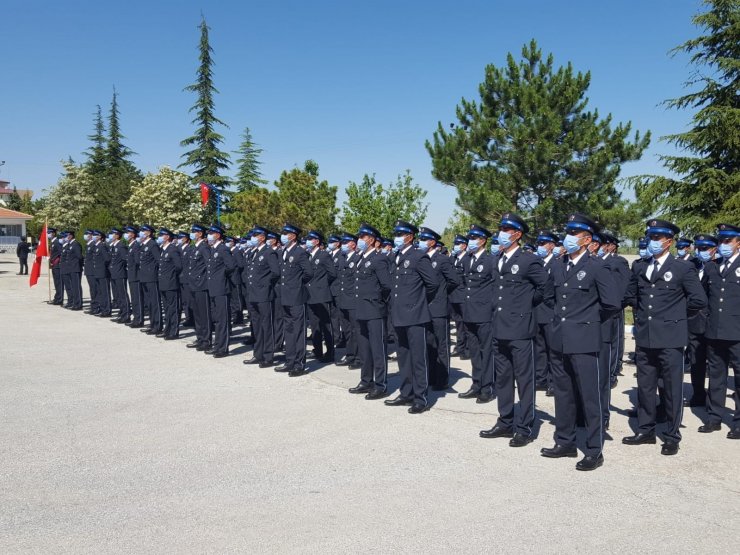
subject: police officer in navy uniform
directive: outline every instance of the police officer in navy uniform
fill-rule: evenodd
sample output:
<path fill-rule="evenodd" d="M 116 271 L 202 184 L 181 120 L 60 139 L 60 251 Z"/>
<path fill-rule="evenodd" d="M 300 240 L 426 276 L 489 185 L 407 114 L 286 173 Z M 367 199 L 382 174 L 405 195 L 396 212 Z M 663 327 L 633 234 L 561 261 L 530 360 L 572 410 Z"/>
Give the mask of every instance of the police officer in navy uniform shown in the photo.
<path fill-rule="evenodd" d="M 276 372 L 288 372 L 288 376 L 295 377 L 306 373 L 305 361 L 306 357 L 306 305 L 308 298 L 307 285 L 313 277 L 314 269 L 305 250 L 298 245 L 298 238 L 301 233 L 301 228 L 287 222 L 282 229 L 280 239 L 283 249 L 279 260 L 281 273 L 279 282 L 280 286 L 281 303 L 283 311 L 283 329 L 285 344 L 285 363 L 275 368 Z"/>
<path fill-rule="evenodd" d="M 230 277 L 235 270 L 235 264 L 231 252 L 222 239 L 227 235 L 221 226 L 214 224 L 208 230 L 207 239 L 210 246 L 210 255 L 207 261 L 207 277 L 208 295 L 210 302 L 211 321 L 213 325 L 213 341 L 210 347 L 203 350 L 207 354 L 212 354 L 214 358 L 222 358 L 228 356 L 229 352 L 230 330 L 230 309 L 229 305 L 231 284 Z"/>
<path fill-rule="evenodd" d="M 72 229 L 65 232 L 65 243 L 63 247 L 62 256 L 60 264 L 60 270 L 67 294 L 67 305 L 65 308 L 76 311 L 82 310 L 81 274 L 83 261 L 82 248 L 80 244 L 75 237 L 75 233 Z"/>
<path fill-rule="evenodd" d="M 102 231 L 98 230 L 92 230 L 92 243 L 91 258 L 92 274 L 95 283 L 96 301 L 96 305 L 99 310 L 95 313 L 90 313 L 100 317 L 111 317 L 110 274 L 109 270 L 110 254 L 107 244 L 103 239 L 104 235 Z"/>
<path fill-rule="evenodd" d="M 436 275 L 437 285 L 433 296 L 429 302 L 429 310 L 431 318 L 430 330 L 427 336 L 429 372 L 429 384 L 434 391 L 443 391 L 449 388 L 450 356 L 450 324 L 449 293 L 459 288 L 462 284 L 462 275 L 453 267 L 451 259 L 442 253 L 439 247 L 441 236 L 430 228 L 422 226 L 419 230 L 420 248 L 430 260 L 432 268 Z"/>
<path fill-rule="evenodd" d="M 125 324 L 132 328 L 142 328 L 144 325 L 144 302 L 139 275 L 139 262 L 141 246 L 139 235 L 139 230 L 136 226 L 130 225 L 123 230 L 128 244 L 127 261 L 126 265 L 127 271 L 127 279 L 130 294 L 132 321 Z"/>
<path fill-rule="evenodd" d="M 369 400 L 380 399 L 387 396 L 387 361 L 384 324 L 384 315 L 387 309 L 386 303 L 391 287 L 391 280 L 388 271 L 388 257 L 378 253 L 374 247 L 375 240 L 381 236 L 378 230 L 366 223 L 361 223 L 357 236 L 357 252 L 347 259 L 348 264 L 352 266 L 354 279 L 354 315 L 357 327 L 354 331 L 361 363 L 361 378 L 359 384 L 348 391 L 354 394 L 366 394 L 365 398 Z"/>
<path fill-rule="evenodd" d="M 555 405 L 555 446 L 541 449 L 542 456 L 550 458 L 577 457 L 576 438 L 577 414 L 581 408 L 585 422 L 586 434 L 584 458 L 577 463 L 576 468 L 583 471 L 594 470 L 603 464 L 604 427 L 601 382 L 608 379 L 608 371 L 599 364 L 601 346 L 601 315 L 609 315 L 621 310 L 622 300 L 616 289 L 612 275 L 601 259 L 589 255 L 588 246 L 599 227 L 590 217 L 576 213 L 570 215 L 566 227 L 567 234 L 563 242 L 567 255 L 552 265 L 551 273 L 554 289 L 554 314 L 551 333 L 551 366 Z"/>
<path fill-rule="evenodd" d="M 123 232 L 120 228 L 112 228 L 109 235 L 110 243 L 109 249 L 111 258 L 109 266 L 110 272 L 111 285 L 115 307 L 118 309 L 118 316 L 112 320 L 117 323 L 127 323 L 130 319 L 130 306 L 126 280 L 127 276 L 127 271 L 128 249 L 122 240 Z"/>
<path fill-rule="evenodd" d="M 199 351 L 205 351 L 211 348 L 211 329 L 212 325 L 210 301 L 208 290 L 208 263 L 212 252 L 206 238 L 207 227 L 196 223 L 191 226 L 190 236 L 191 242 L 191 249 L 188 257 L 187 272 L 187 281 L 191 294 L 194 325 L 196 339 L 185 346 L 189 348 L 194 348 Z"/>
<path fill-rule="evenodd" d="M 160 256 L 158 268 L 158 283 L 163 311 L 163 329 L 156 335 L 167 340 L 173 340 L 179 338 L 179 318 L 180 314 L 178 301 L 180 285 L 180 276 L 183 267 L 181 253 L 176 244 L 174 244 L 175 234 L 167 228 L 161 228 L 158 233 L 157 242 L 160 247 Z"/>
<path fill-rule="evenodd" d="M 155 335 L 161 332 L 162 328 L 160 297 L 158 286 L 158 267 L 160 255 L 159 248 L 153 237 L 156 229 L 149 225 L 142 225 L 139 230 L 140 248 L 138 252 L 139 258 L 139 278 L 142 290 L 142 300 L 149 312 L 149 327 L 140 331 L 151 335 Z"/>
<path fill-rule="evenodd" d="M 677 258 L 688 262 L 691 261 L 693 249 L 693 242 L 690 238 L 682 237 L 676 241 Z"/>
<path fill-rule="evenodd" d="M 626 259 L 618 254 L 619 239 L 612 234 L 602 233 L 604 243 L 602 247 L 603 251 L 602 258 L 615 274 L 614 276 L 621 295 L 625 294 L 631 278 L 630 266 Z M 609 359 L 610 379 L 610 389 L 614 389 L 618 384 L 618 377 L 621 373 L 621 368 L 624 351 L 624 311 L 620 311 L 613 319 L 612 336 L 611 342 L 612 348 Z"/>
<path fill-rule="evenodd" d="M 708 308 L 697 312 L 688 319 L 689 337 L 689 342 L 687 346 L 687 360 L 690 366 L 690 372 L 692 388 L 692 396 L 684 402 L 684 406 L 691 407 L 702 407 L 706 406 L 707 348 L 707 341 L 705 335 L 708 316 Z M 717 263 L 714 258 L 718 245 L 718 239 L 714 236 L 705 234 L 695 235 L 693 242 L 695 256 L 690 261 L 695 267 L 702 285 L 708 294 L 708 288 L 709 274 L 706 270 L 707 265 L 713 265 Z"/>
<path fill-rule="evenodd" d="M 330 254 L 321 248 L 324 243 L 324 237 L 319 231 L 311 230 L 306 234 L 306 250 L 309 256 L 309 260 L 314 270 L 312 278 L 307 285 L 308 295 L 308 312 L 310 325 L 312 332 L 313 356 L 322 362 L 334 362 L 334 341 L 332 327 L 330 305 L 332 301 L 331 284 L 335 281 L 337 274 L 333 259 Z"/>
<path fill-rule="evenodd" d="M 47 228 L 47 236 L 50 250 L 49 263 L 53 281 L 55 293 L 51 305 L 62 305 L 64 292 L 62 283 L 60 267 L 62 247 L 62 244 L 58 238 L 56 228 Z"/>
<path fill-rule="evenodd" d="M 715 264 L 706 265 L 709 314 L 706 330 L 709 382 L 709 391 L 707 407 L 708 421 L 698 430 L 702 432 L 711 432 L 720 430 L 726 399 L 728 370 L 731 365 L 734 371 L 733 394 L 735 402 L 735 410 L 727 437 L 735 440 L 740 439 L 740 227 L 729 224 L 720 224 L 717 229 L 718 251 L 722 259 Z"/>
<path fill-rule="evenodd" d="M 327 251 L 331 258 L 335 269 L 335 278 L 330 285 L 330 289 L 332 300 L 330 304 L 330 311 L 332 334 L 335 349 L 346 347 L 346 341 L 344 331 L 341 326 L 341 316 L 338 304 L 338 300 L 341 282 L 339 271 L 344 255 L 341 250 L 341 236 L 334 234 L 328 237 L 327 242 Z"/>
<path fill-rule="evenodd" d="M 668 427 L 664 434 L 664 443 L 661 450 L 662 455 L 675 455 L 678 451 L 681 438 L 680 429 L 683 407 L 684 350 L 688 341 L 688 329 L 687 318 L 707 306 L 707 298 L 694 267 L 685 261 L 675 259 L 669 252 L 680 229 L 669 221 L 655 219 L 649 221 L 646 234 L 650 241 L 648 247 L 652 256 L 644 272 L 632 276 L 625 301 L 629 305 L 635 307 L 635 328 L 638 395 L 638 433 L 632 436 L 624 437 L 622 441 L 626 445 L 656 444 L 656 393 L 659 378 L 663 380 Z"/>
<path fill-rule="evenodd" d="M 180 250 L 182 265 L 182 271 L 180 275 L 180 304 L 183 315 L 183 319 L 179 327 L 194 327 L 194 322 L 192 304 L 192 293 L 190 289 L 189 276 L 190 256 L 194 249 L 190 239 L 189 233 L 181 231 L 176 233 L 177 241 L 177 246 Z"/>
<path fill-rule="evenodd" d="M 552 284 L 540 258 L 520 248 L 519 242 L 529 230 L 529 226 L 517 213 L 504 213 L 499 224 L 498 240 L 502 250 L 497 262 L 498 272 L 496 306 L 493 322 L 493 336 L 496 342 L 494 354 L 495 376 L 499 415 L 497 422 L 491 429 L 481 433 L 481 437 L 511 437 L 509 445 L 513 447 L 523 447 L 533 440 L 533 429 L 535 422 L 535 377 L 534 340 L 537 330 L 536 310 L 540 303 L 552 304 Z M 515 383 L 519 398 L 519 410 L 515 412 Z"/>
<path fill-rule="evenodd" d="M 358 237 L 345 231 L 341 236 L 341 249 L 343 256 L 339 266 L 337 279 L 340 283 L 339 287 L 338 304 L 340 312 L 341 326 L 344 332 L 346 340 L 346 353 L 337 363 L 338 366 L 348 366 L 352 369 L 361 367 L 361 357 L 359 347 L 359 326 L 356 317 L 355 272 L 361 253 L 356 252 Z"/>
<path fill-rule="evenodd" d="M 452 264 L 460 278 L 460 285 L 450 291 L 449 299 L 450 313 L 450 318 L 455 323 L 456 337 L 455 346 L 451 353 L 451 356 L 457 356 L 464 360 L 469 359 L 467 344 L 467 333 L 463 319 L 462 309 L 465 298 L 464 271 L 464 258 L 466 255 L 468 240 L 466 236 L 457 234 L 454 238 L 452 252 Z"/>
<path fill-rule="evenodd" d="M 275 351 L 276 353 L 284 351 L 284 314 L 281 299 L 281 291 L 280 282 L 279 278 L 275 285 L 274 291 L 275 297 L 272 303 L 273 307 L 273 328 Z M 280 264 L 282 253 L 282 246 L 280 243 L 280 235 L 273 231 L 267 229 L 267 244 L 277 255 L 279 264 Z"/>
<path fill-rule="evenodd" d="M 462 309 L 463 319 L 467 333 L 468 350 L 472 367 L 472 385 L 468 391 L 458 394 L 459 398 L 476 398 L 478 403 L 487 403 L 493 399 L 494 374 L 493 350 L 494 350 L 492 330 L 495 304 L 494 299 L 494 287 L 498 280 L 497 260 L 488 251 L 486 244 L 491 235 L 487 228 L 474 224 L 469 228 L 467 254 L 463 260 L 465 298 Z"/>
<path fill-rule="evenodd" d="M 224 238 L 224 243 L 231 253 L 235 267 L 234 271 L 230 274 L 230 299 L 229 303 L 231 316 L 231 325 L 239 325 L 244 323 L 244 306 L 242 302 L 241 283 L 241 278 L 242 272 L 245 266 L 245 259 L 244 254 L 241 250 L 237 248 L 237 240 L 234 236 L 228 235 Z"/>
<path fill-rule="evenodd" d="M 275 285 L 280 277 L 280 270 L 277 253 L 266 244 L 267 238 L 267 229 L 261 226 L 256 226 L 250 233 L 249 246 L 252 250 L 244 269 L 246 287 L 248 291 L 249 311 L 254 339 L 254 345 L 252 357 L 242 362 L 246 364 L 258 364 L 261 369 L 274 365 L 274 335 L 272 314 Z"/>
<path fill-rule="evenodd" d="M 88 284 L 90 299 L 89 307 L 85 312 L 86 314 L 95 315 L 99 313 L 98 301 L 97 282 L 94 275 L 93 254 L 96 247 L 93 238 L 93 229 L 85 229 L 83 236 L 85 243 L 85 253 L 83 263 L 83 269 L 84 275 Z"/>
<path fill-rule="evenodd" d="M 553 395 L 551 382 L 550 359 L 550 337 L 553 314 L 553 307 L 541 302 L 536 308 L 537 330 L 535 341 L 536 391 L 547 391 L 549 397 Z M 559 239 L 556 233 L 547 230 L 540 230 L 536 238 L 536 254 L 542 261 L 543 267 L 549 276 L 551 272 L 552 262 L 558 259 L 553 252 Z"/>

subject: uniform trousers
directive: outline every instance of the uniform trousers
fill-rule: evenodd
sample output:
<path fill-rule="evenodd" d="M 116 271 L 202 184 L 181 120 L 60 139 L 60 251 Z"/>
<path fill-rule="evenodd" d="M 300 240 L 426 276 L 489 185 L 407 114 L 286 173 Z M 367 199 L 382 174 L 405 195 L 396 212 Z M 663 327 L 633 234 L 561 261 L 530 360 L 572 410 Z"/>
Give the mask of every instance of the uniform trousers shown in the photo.
<path fill-rule="evenodd" d="M 63 279 L 67 295 L 68 305 L 71 308 L 82 308 L 81 273 L 71 273 L 69 274 L 64 274 Z"/>
<path fill-rule="evenodd" d="M 90 303 L 89 310 L 94 313 L 99 311 L 98 300 L 97 281 L 94 277 L 90 275 L 86 275 L 90 296 Z"/>
<path fill-rule="evenodd" d="M 681 439 L 680 427 L 683 413 L 683 389 L 684 355 L 683 348 L 647 348 L 637 346 L 636 351 L 636 356 L 638 395 L 638 432 L 645 434 L 654 433 L 656 424 L 656 392 L 658 388 L 658 380 L 662 379 L 664 387 L 664 397 L 663 401 L 667 419 L 667 429 L 664 434 L 666 441 L 678 443 Z"/>
<path fill-rule="evenodd" d="M 473 389 L 481 394 L 493 395 L 494 373 L 494 363 L 493 354 L 494 348 L 492 334 L 492 326 L 491 322 L 483 322 L 479 323 L 467 322 L 465 324 L 467 331 L 467 344 L 472 366 Z"/>
<path fill-rule="evenodd" d="M 284 332 L 284 319 L 285 315 L 284 310 L 279 298 L 271 302 L 273 305 L 273 322 L 274 342 L 275 350 L 279 351 L 283 350 L 285 341 Z"/>
<path fill-rule="evenodd" d="M 601 393 L 601 407 L 603 424 L 605 429 L 609 428 L 610 418 L 611 386 L 611 362 L 616 351 L 616 343 L 610 342 L 601 342 L 601 349 L 599 353 L 599 371 L 601 374 L 599 377 L 599 382 Z"/>
<path fill-rule="evenodd" d="M 210 299 L 207 290 L 202 290 L 198 291 L 192 291 L 192 306 L 194 321 L 194 327 L 196 336 L 196 340 L 202 344 L 211 345 L 211 316 Z"/>
<path fill-rule="evenodd" d="M 462 354 L 466 354 L 468 350 L 467 341 L 467 330 L 466 325 L 463 321 L 462 316 L 462 303 L 450 303 L 450 319 L 455 323 L 456 335 L 455 347 L 458 353 Z"/>
<path fill-rule="evenodd" d="M 356 321 L 354 309 L 340 309 L 340 316 L 341 324 L 346 342 L 346 355 L 349 360 L 360 360 L 358 343 L 359 339 L 356 333 Z"/>
<path fill-rule="evenodd" d="M 497 424 L 507 428 L 513 428 L 516 433 L 529 437 L 532 433 L 535 417 L 535 373 L 534 339 L 519 339 L 511 340 L 497 339 L 497 347 L 494 355 L 496 371 L 495 379 L 499 416 Z M 518 391 L 519 401 L 519 410 L 515 415 L 515 384 Z"/>
<path fill-rule="evenodd" d="M 188 323 L 192 324 L 194 319 L 193 315 L 192 304 L 193 303 L 192 296 L 192 292 L 188 284 L 180 284 L 180 305 L 183 315 L 184 321 Z"/>
<path fill-rule="evenodd" d="M 253 302 L 249 303 L 249 311 L 251 322 L 251 328 L 254 339 L 253 356 L 260 362 L 272 363 L 274 356 L 274 342 L 273 327 L 272 304 L 269 300 L 265 302 Z"/>
<path fill-rule="evenodd" d="M 55 293 L 52 301 L 56 304 L 60 304 L 63 303 L 64 294 L 64 290 L 62 282 L 61 270 L 58 266 L 50 268 L 51 270 L 54 286 Z"/>
<path fill-rule="evenodd" d="M 143 304 L 148 309 L 150 324 L 149 328 L 159 332 L 162 328 L 160 297 L 157 282 L 141 282 Z"/>
<path fill-rule="evenodd" d="M 703 334 L 689 333 L 689 342 L 687 347 L 688 355 L 688 361 L 690 365 L 691 382 L 693 391 L 691 399 L 701 404 L 706 401 L 706 389 L 707 365 L 707 341 Z"/>
<path fill-rule="evenodd" d="M 326 353 L 333 355 L 334 351 L 334 343 L 330 310 L 330 303 L 313 303 L 308 305 L 308 311 L 309 321 L 312 332 L 312 341 L 313 351 L 316 356 L 322 356 L 324 352 L 323 344 L 326 344 Z"/>
<path fill-rule="evenodd" d="M 97 301 L 97 306 L 101 314 L 111 314 L 110 282 L 109 278 L 95 278 L 96 283 Z"/>
<path fill-rule="evenodd" d="M 229 295 L 226 294 L 210 297 L 210 316 L 213 327 L 213 340 L 212 344 L 213 352 L 218 353 L 228 353 L 230 338 L 230 318 Z M 210 328 L 209 330 L 209 338 L 210 336 Z"/>
<path fill-rule="evenodd" d="M 285 345 L 285 364 L 287 368 L 298 369 L 303 369 L 305 365 L 306 347 L 306 304 L 299 305 L 283 305 L 283 329 Z"/>
<path fill-rule="evenodd" d="M 576 427 L 579 399 L 585 423 L 586 433 L 586 442 L 583 451 L 586 456 L 597 456 L 602 452 L 604 441 L 604 431 L 601 401 L 601 382 L 606 373 L 600 370 L 599 353 L 578 353 L 568 354 L 552 351 L 551 364 L 555 406 L 555 443 L 567 447 L 576 446 Z"/>
<path fill-rule="evenodd" d="M 549 386 L 551 382 L 550 369 L 550 343 L 551 323 L 537 324 L 537 332 L 535 338 L 535 352 L 536 386 Z"/>
<path fill-rule="evenodd" d="M 341 316 L 340 311 L 336 303 L 336 297 L 333 297 L 333 299 L 329 306 L 331 322 L 332 334 L 335 346 L 344 342 L 344 331 L 341 326 Z"/>
<path fill-rule="evenodd" d="M 384 322 L 382 318 L 366 320 L 354 320 L 359 329 L 356 339 L 359 356 L 362 360 L 361 367 L 361 385 L 371 385 L 376 390 L 386 391 L 387 386 L 387 363 Z"/>
<path fill-rule="evenodd" d="M 119 315 L 122 319 L 127 320 L 129 319 L 131 311 L 130 306 L 129 297 L 126 285 L 126 278 L 117 278 L 111 280 L 111 283 L 114 294 L 114 298 L 116 298 L 116 306 L 119 310 Z"/>
<path fill-rule="evenodd" d="M 138 281 L 128 281 L 131 303 L 132 323 L 139 325 L 143 325 L 144 321 L 144 304 L 142 296 L 142 292 L 141 283 Z"/>
<path fill-rule="evenodd" d="M 168 290 L 166 291 L 160 291 L 162 305 L 164 314 L 163 321 L 163 330 L 166 337 L 171 337 L 175 338 L 179 336 L 179 327 L 178 292 L 177 290 Z"/>
<path fill-rule="evenodd" d="M 414 404 L 426 406 L 429 381 L 429 367 L 427 359 L 427 324 L 406 326 L 395 326 L 397 345 L 398 366 L 401 378 L 400 395 L 405 398 L 413 400 Z"/>
<path fill-rule="evenodd" d="M 450 358 L 450 351 L 449 318 L 439 317 L 437 318 L 432 318 L 430 329 L 427 335 L 427 339 L 428 353 L 427 358 L 429 366 L 429 385 L 439 388 L 446 388 L 449 384 Z"/>
<path fill-rule="evenodd" d="M 620 342 L 623 342 L 624 327 L 623 318 L 621 317 L 622 313 L 616 317 L 614 317 L 613 322 L 611 340 L 611 344 L 612 346 L 609 361 L 609 378 L 610 384 L 616 382 L 618 375 L 621 370 L 621 359 L 620 348 L 622 354 L 624 349 Z"/>
<path fill-rule="evenodd" d="M 728 369 L 732 365 L 734 372 L 733 394 L 735 402 L 735 410 L 732 421 L 732 428 L 740 427 L 740 341 L 708 340 L 707 348 L 709 379 L 709 391 L 707 408 L 710 422 L 720 422 L 724 411 L 726 401 Z"/>

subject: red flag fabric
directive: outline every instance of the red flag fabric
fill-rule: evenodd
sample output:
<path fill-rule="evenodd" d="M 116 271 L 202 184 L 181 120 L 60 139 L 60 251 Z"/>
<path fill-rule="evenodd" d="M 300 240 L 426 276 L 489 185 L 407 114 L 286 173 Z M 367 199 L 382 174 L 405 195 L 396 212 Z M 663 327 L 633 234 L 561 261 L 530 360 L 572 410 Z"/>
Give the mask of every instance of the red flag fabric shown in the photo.
<path fill-rule="evenodd" d="M 39 239 L 39 244 L 37 248 L 35 260 L 32 267 L 30 275 L 30 288 L 37 284 L 40 275 L 41 269 L 42 258 L 49 256 L 48 250 L 47 227 L 45 223 Z"/>
<path fill-rule="evenodd" d="M 208 186 L 204 183 L 200 183 L 200 187 L 201 197 L 202 206 L 206 206 L 208 202 L 209 198 L 209 190 Z"/>

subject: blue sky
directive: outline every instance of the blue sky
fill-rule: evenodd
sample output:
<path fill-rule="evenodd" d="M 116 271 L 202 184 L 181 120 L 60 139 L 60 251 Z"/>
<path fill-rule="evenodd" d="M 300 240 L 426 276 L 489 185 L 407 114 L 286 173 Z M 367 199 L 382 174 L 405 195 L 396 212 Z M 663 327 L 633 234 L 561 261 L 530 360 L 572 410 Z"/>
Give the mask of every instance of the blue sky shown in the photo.
<path fill-rule="evenodd" d="M 198 24 L 202 12 L 208 20 L 214 50 L 217 117 L 227 123 L 225 150 L 235 150 L 247 125 L 263 150 L 263 174 L 269 180 L 310 158 L 319 162 L 321 176 L 341 189 L 371 172 L 386 183 L 407 169 L 428 192 L 428 224 L 442 231 L 454 207 L 455 191 L 431 178 L 431 163 L 424 146 L 439 122 L 454 122 L 454 110 L 461 97 L 475 99 L 487 63 L 502 64 L 508 51 L 518 56 L 523 44 L 534 37 L 545 53 L 552 52 L 558 65 L 571 61 L 577 70 L 591 70 L 590 106 L 654 134 L 653 143 L 641 161 L 624 166 L 623 175 L 662 172 L 657 155 L 671 150 L 656 137 L 686 129 L 690 114 L 666 110 L 657 104 L 680 93 L 691 69 L 685 56 L 668 57 L 667 50 L 698 34 L 689 19 L 702 8 L 699 0 L 632 0 L 610 1 L 555 0 L 297 1 L 66 1 L 4 0 L 0 49 L 0 161 L 0 178 L 39 192 L 54 184 L 60 173 L 59 161 L 69 155 L 78 160 L 87 147 L 96 103 L 108 109 L 114 84 L 118 92 L 126 144 L 138 153 L 133 162 L 146 171 L 181 163 L 179 141 L 192 132 L 188 111 L 195 97 L 181 90 L 194 80 L 197 63 Z"/>

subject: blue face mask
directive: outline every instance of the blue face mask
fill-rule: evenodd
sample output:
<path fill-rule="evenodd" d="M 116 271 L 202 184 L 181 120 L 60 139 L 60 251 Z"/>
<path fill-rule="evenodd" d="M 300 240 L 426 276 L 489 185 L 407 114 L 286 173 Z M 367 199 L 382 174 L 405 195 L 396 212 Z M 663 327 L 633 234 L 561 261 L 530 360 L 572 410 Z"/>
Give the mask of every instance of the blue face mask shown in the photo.
<path fill-rule="evenodd" d="M 597 256 L 599 257 L 603 257 L 605 253 L 603 247 L 600 247 L 597 252 Z"/>
<path fill-rule="evenodd" d="M 47 233 L 47 239 L 52 239 L 52 235 L 51 233 Z"/>
<path fill-rule="evenodd" d="M 157 244 L 162 245 L 164 242 L 164 236 L 158 236 L 156 239 Z"/>
<path fill-rule="evenodd" d="M 493 243 L 490 246 L 490 253 L 494 255 L 499 254 L 503 247 L 499 244 Z"/>
<path fill-rule="evenodd" d="M 314 239 L 310 239 L 306 241 L 306 249 L 309 250 L 313 250 L 317 244 L 317 240 Z"/>
<path fill-rule="evenodd" d="M 477 251 L 481 244 L 481 240 L 479 239 L 469 239 L 468 244 L 468 251 L 473 252 Z"/>
<path fill-rule="evenodd" d="M 189 235 L 190 239 L 193 241 L 195 241 L 197 239 L 196 234 L 195 232 L 191 232 Z"/>
<path fill-rule="evenodd" d="M 663 242 L 658 240 L 650 240 L 648 246 L 648 250 L 650 254 L 654 256 L 658 255 L 663 252 L 664 249 Z"/>
<path fill-rule="evenodd" d="M 728 259 L 732 257 L 734 253 L 734 248 L 732 244 L 726 243 L 721 243 L 719 246 L 718 251 L 721 257 L 725 259 Z"/>
<path fill-rule="evenodd" d="M 259 246 L 259 244 L 258 239 L 254 238 L 250 238 L 248 241 L 247 245 L 250 247 L 254 247 L 252 248 Z"/>
<path fill-rule="evenodd" d="M 460 244 L 455 244 L 452 249 L 452 253 L 454 254 L 458 254 L 462 251 L 461 250 Z"/>
<path fill-rule="evenodd" d="M 512 234 L 509 232 L 499 231 L 498 238 L 499 244 L 502 248 L 507 249 L 514 243 L 511 239 Z"/>
<path fill-rule="evenodd" d="M 107 234 L 107 242 L 112 243 L 114 241 L 114 237 L 113 234 L 109 234 L 108 236 Z"/>
<path fill-rule="evenodd" d="M 712 255 L 710 250 L 699 250 L 701 251 L 697 251 L 697 257 L 703 262 L 708 262 L 712 260 Z"/>
<path fill-rule="evenodd" d="M 88 234 L 83 234 L 83 240 L 85 241 L 89 241 L 91 238 L 92 237 Z"/>
<path fill-rule="evenodd" d="M 429 249 L 429 241 L 425 240 L 421 240 L 423 241 L 419 241 L 418 249 L 425 250 L 425 251 Z"/>
<path fill-rule="evenodd" d="M 327 246 L 329 250 L 334 250 L 336 249 L 338 245 L 337 242 L 329 242 Z"/>
<path fill-rule="evenodd" d="M 646 248 L 644 249 L 639 249 L 639 256 L 644 259 L 646 259 L 650 257 L 650 255 L 647 249 Z"/>
<path fill-rule="evenodd" d="M 678 249 L 677 251 L 677 255 L 680 257 L 684 257 L 686 254 L 686 249 Z"/>
<path fill-rule="evenodd" d="M 357 246 L 359 250 L 364 251 L 367 247 L 368 245 L 365 239 L 359 239 L 357 243 Z"/>
<path fill-rule="evenodd" d="M 340 248 L 342 253 L 349 253 L 350 249 L 349 244 L 342 244 Z"/>
<path fill-rule="evenodd" d="M 553 250 L 553 252 L 554 256 L 558 257 L 559 256 L 564 252 L 564 248 L 561 246 L 555 246 Z"/>
<path fill-rule="evenodd" d="M 572 254 L 576 252 L 580 249 L 580 245 L 578 243 L 579 239 L 577 236 L 568 234 L 565 238 L 563 242 L 563 246 L 568 254 Z"/>
<path fill-rule="evenodd" d="M 538 257 L 543 258 L 547 257 L 549 253 L 546 247 L 540 245 L 540 246 L 537 247 L 537 249 L 536 253 Z"/>
<path fill-rule="evenodd" d="M 138 235 L 139 238 L 144 239 L 146 236 L 146 232 L 144 231 L 140 231 Z"/>
<path fill-rule="evenodd" d="M 393 243 L 396 248 L 401 248 L 404 244 L 404 238 L 401 236 L 397 236 L 393 238 Z"/>
<path fill-rule="evenodd" d="M 216 242 L 215 234 L 209 234 L 208 233 L 207 238 L 208 243 L 212 245 L 213 244 Z"/>
<path fill-rule="evenodd" d="M 289 239 L 287 235 L 285 234 L 281 234 L 280 239 L 280 241 L 282 245 L 286 245 L 289 243 Z"/>

